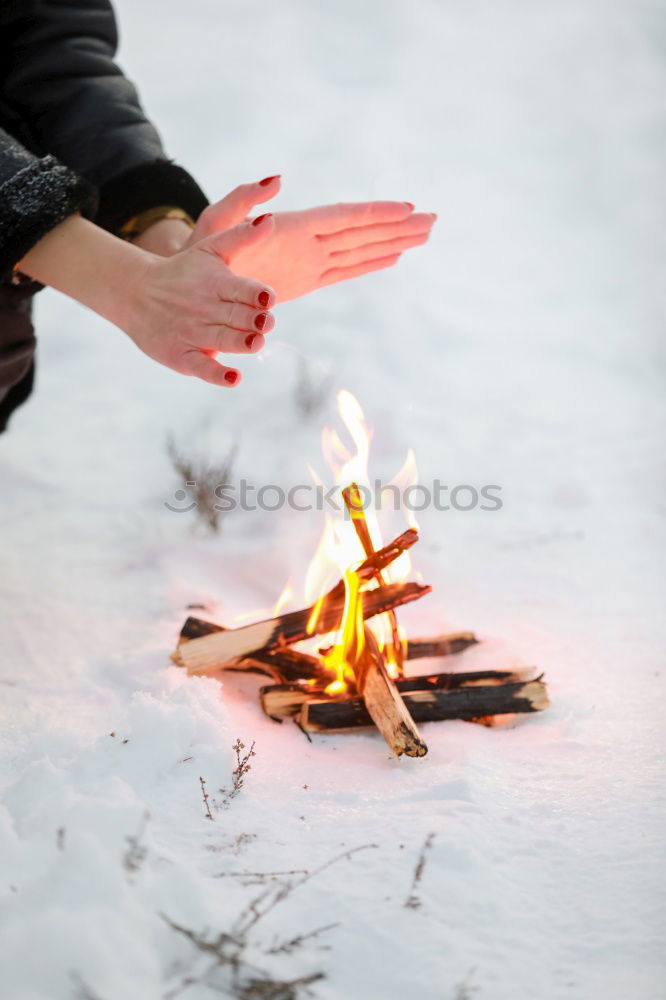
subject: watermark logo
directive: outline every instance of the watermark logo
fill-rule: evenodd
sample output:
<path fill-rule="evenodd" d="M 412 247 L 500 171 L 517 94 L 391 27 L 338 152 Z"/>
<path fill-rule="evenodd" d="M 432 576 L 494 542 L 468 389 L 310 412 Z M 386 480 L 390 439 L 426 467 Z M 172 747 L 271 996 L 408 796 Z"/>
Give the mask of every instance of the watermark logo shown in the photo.
<path fill-rule="evenodd" d="M 316 484 L 297 484 L 288 488 L 275 484 L 256 485 L 242 478 L 238 483 L 230 484 L 226 483 L 215 486 L 210 495 L 203 496 L 196 480 L 185 481 L 186 489 L 178 488 L 170 500 L 163 501 L 165 508 L 174 513 L 187 513 L 199 507 L 202 502 L 216 511 L 226 513 L 236 510 L 274 512 L 287 508 L 298 512 L 329 511 L 349 518 L 349 513 L 341 497 L 340 488 L 335 486 L 328 489 Z M 502 486 L 494 484 L 476 486 L 469 484 L 447 485 L 437 478 L 428 484 L 412 484 L 402 489 L 394 484 L 385 484 L 375 479 L 372 489 L 359 485 L 362 510 L 405 510 L 416 513 L 428 510 L 465 512 L 475 510 L 495 512 L 503 508 Z"/>

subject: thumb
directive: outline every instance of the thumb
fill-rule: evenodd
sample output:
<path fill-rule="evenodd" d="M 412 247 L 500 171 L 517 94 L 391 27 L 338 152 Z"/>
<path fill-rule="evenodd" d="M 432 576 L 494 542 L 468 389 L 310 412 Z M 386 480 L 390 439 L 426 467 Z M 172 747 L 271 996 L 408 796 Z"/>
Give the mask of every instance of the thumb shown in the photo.
<path fill-rule="evenodd" d="M 256 218 L 251 222 L 243 222 L 224 232 L 216 234 L 200 242 L 197 246 L 201 249 L 213 253 L 220 258 L 229 266 L 242 251 L 263 241 L 274 232 L 274 220 L 272 214 L 265 214 Z"/>
<path fill-rule="evenodd" d="M 254 183 L 240 185 L 218 202 L 207 207 L 201 215 L 197 224 L 201 230 L 199 239 L 213 233 L 222 232 L 244 221 L 254 207 L 276 196 L 280 189 L 280 174 Z"/>

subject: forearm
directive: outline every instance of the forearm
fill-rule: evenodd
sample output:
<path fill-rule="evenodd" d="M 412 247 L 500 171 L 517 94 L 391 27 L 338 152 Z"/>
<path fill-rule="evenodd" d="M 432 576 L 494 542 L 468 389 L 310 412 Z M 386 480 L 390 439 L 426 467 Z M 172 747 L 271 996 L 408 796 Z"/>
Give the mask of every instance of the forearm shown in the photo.
<path fill-rule="evenodd" d="M 136 298 L 136 291 L 152 259 L 152 254 L 119 239 L 79 216 L 71 216 L 53 229 L 32 248 L 19 264 L 19 270 L 30 277 L 71 297 L 123 329 L 127 325 L 128 304 Z"/>

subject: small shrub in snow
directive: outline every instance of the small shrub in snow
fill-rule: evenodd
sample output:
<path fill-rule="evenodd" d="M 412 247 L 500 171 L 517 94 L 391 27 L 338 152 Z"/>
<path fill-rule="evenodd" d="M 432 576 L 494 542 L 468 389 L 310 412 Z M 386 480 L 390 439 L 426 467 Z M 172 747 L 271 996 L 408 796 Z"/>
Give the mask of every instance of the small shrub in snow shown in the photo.
<path fill-rule="evenodd" d="M 233 444 L 222 458 L 214 462 L 202 454 L 186 454 L 180 451 L 175 442 L 173 436 L 169 435 L 167 442 L 167 453 L 175 470 L 187 486 L 192 502 L 196 505 L 193 509 L 198 520 L 212 535 L 220 530 L 220 522 L 223 511 L 220 509 L 218 488 L 233 485 L 233 471 L 238 449 L 237 445 Z"/>
<path fill-rule="evenodd" d="M 147 849 L 141 842 L 149 814 L 145 813 L 142 819 L 138 830 L 136 834 L 127 836 L 126 839 L 128 846 L 123 856 L 123 865 L 128 874 L 132 875 L 139 871 L 147 855 Z"/>
<path fill-rule="evenodd" d="M 297 410 L 300 416 L 305 419 L 311 419 L 321 411 L 330 395 L 333 382 L 331 373 L 325 371 L 317 375 L 312 365 L 305 359 L 300 358 L 297 379 L 294 390 L 294 398 Z"/>

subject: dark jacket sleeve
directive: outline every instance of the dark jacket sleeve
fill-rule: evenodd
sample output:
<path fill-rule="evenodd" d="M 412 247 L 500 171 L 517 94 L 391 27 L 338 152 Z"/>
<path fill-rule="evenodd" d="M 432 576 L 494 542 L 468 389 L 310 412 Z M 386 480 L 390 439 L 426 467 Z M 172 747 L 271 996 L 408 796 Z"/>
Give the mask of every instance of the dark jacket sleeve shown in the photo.
<path fill-rule="evenodd" d="M 95 190 L 89 183 L 51 156 L 37 158 L 0 128 L 0 281 L 10 276 L 12 269 L 39 240 L 58 224 L 77 211 L 89 217 L 94 215 L 97 199 Z"/>
<path fill-rule="evenodd" d="M 96 221 L 113 232 L 138 211 L 162 204 L 177 205 L 196 218 L 208 203 L 202 191 L 186 171 L 170 162 L 164 151 L 158 134 L 143 112 L 136 90 L 113 61 L 118 41 L 114 11 L 107 0 L 28 0 L 10 5 L 12 11 L 1 28 L 6 56 L 0 75 L 0 93 L 11 114 L 28 126 L 35 145 L 95 187 L 99 198 Z"/>

